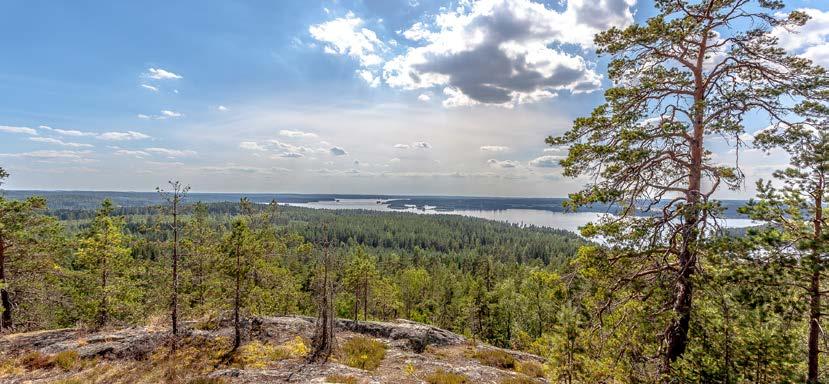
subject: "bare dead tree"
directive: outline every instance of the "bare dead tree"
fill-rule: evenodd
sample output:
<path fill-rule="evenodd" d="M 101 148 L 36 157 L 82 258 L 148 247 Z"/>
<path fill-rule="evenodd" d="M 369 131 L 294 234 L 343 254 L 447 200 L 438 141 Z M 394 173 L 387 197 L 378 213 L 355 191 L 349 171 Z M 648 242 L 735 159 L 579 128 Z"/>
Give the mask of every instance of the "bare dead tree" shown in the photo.
<path fill-rule="evenodd" d="M 323 226 L 323 236 L 322 247 L 323 253 L 321 263 L 321 279 L 318 286 L 318 313 L 316 321 L 314 335 L 312 341 L 312 352 L 309 354 L 308 361 L 325 363 L 336 350 L 336 339 L 334 323 L 333 295 L 333 278 L 331 275 L 333 268 L 333 257 L 330 252 L 327 230 L 327 226 Z"/>
<path fill-rule="evenodd" d="M 179 257 L 178 248 L 179 236 L 180 232 L 179 217 L 183 200 L 186 196 L 190 189 L 190 185 L 184 185 L 179 181 L 168 181 L 170 188 L 169 192 L 157 186 L 156 190 L 167 203 L 169 212 L 172 216 L 172 222 L 170 225 L 173 235 L 172 254 L 172 288 L 170 308 L 171 310 L 172 332 L 174 336 L 178 336 L 178 287 L 179 283 L 178 268 Z"/>

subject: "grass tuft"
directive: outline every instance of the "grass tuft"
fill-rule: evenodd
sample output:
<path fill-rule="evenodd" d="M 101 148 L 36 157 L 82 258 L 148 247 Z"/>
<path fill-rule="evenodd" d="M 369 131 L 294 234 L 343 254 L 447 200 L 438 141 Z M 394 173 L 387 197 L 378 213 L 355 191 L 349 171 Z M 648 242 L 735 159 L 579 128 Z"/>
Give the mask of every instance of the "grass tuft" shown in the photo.
<path fill-rule="evenodd" d="M 425 380 L 429 384 L 470 384 L 472 383 L 470 379 L 463 375 L 445 371 L 445 370 L 440 369 L 428 375 Z"/>
<path fill-rule="evenodd" d="M 527 361 L 518 363 L 516 367 L 516 371 L 530 377 L 535 378 L 542 378 L 545 376 L 542 364 L 538 362 L 534 361 Z"/>
<path fill-rule="evenodd" d="M 65 371 L 68 371 L 76 367 L 80 361 L 80 358 L 78 352 L 74 350 L 67 350 L 59 353 L 53 356 L 53 361 L 55 365 L 56 365 Z"/>
<path fill-rule="evenodd" d="M 350 339 L 344 343 L 341 347 L 340 353 L 342 361 L 348 366 L 360 369 L 371 371 L 377 368 L 385 357 L 386 349 L 386 344 L 370 338 L 358 336 Z"/>
<path fill-rule="evenodd" d="M 345 375 L 333 374 L 335 375 L 330 375 L 326 377 L 326 382 L 332 383 L 349 384 L 356 384 L 360 381 L 357 377 Z"/>
<path fill-rule="evenodd" d="M 474 356 L 478 360 L 483 364 L 489 366 L 504 369 L 513 369 L 516 365 L 516 361 L 514 357 L 508 353 L 500 350 L 490 349 L 483 349 L 477 351 Z"/>

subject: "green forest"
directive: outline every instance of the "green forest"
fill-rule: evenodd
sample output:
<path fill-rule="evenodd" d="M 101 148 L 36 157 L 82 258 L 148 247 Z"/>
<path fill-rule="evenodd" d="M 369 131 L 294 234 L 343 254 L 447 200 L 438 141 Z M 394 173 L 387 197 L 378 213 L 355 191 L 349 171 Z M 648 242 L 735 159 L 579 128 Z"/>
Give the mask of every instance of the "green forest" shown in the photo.
<path fill-rule="evenodd" d="M 780 48 L 774 29 L 802 26 L 810 18 L 803 12 L 780 13 L 785 4 L 776 0 L 656 0 L 656 14 L 644 23 L 606 30 L 595 36 L 596 51 L 609 61 L 607 77 L 613 84 L 591 114 L 577 118 L 565 133 L 548 137 L 545 144 L 567 152 L 559 161 L 563 175 L 585 181 L 582 191 L 570 195 L 564 207 L 574 210 L 595 205 L 612 206 L 615 213 L 583 227 L 580 234 L 445 215 L 315 210 L 249 201 L 203 203 L 189 197 L 189 186 L 176 181 L 158 188 L 159 205 L 121 208 L 104 199 L 97 210 L 73 209 L 50 210 L 44 198 L 0 199 L 0 292 L 4 333 L 77 326 L 92 329 L 163 323 L 176 336 L 182 326 L 233 316 L 237 323 L 234 350 L 240 345 L 238 322 L 250 316 L 308 315 L 330 322 L 332 317 L 361 321 L 407 319 L 440 327 L 496 346 L 532 353 L 544 357 L 543 376 L 556 383 L 815 383 L 829 381 L 825 319 L 829 241 L 825 215 L 829 170 L 829 76 L 824 68 Z M 786 157 L 771 181 L 751 179 L 737 162 L 724 161 L 711 151 L 714 141 L 738 154 L 748 147 Z M 721 226 L 725 208 L 716 199 L 721 192 L 741 190 L 756 182 L 757 195 L 738 209 L 759 224 L 743 231 L 728 231 Z M 767 126 L 747 138 L 746 126 Z M 0 170 L 0 181 L 15 176 Z"/>

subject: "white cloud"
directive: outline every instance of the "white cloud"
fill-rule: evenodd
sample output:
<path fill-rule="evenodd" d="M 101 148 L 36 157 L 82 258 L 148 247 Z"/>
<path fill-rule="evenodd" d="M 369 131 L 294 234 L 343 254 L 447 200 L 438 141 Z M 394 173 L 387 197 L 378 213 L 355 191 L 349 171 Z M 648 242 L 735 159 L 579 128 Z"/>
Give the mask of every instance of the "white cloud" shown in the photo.
<path fill-rule="evenodd" d="M 443 106 L 454 107 L 482 104 L 509 105 L 533 102 L 553 97 L 562 91 L 577 93 L 591 92 L 600 88 L 602 78 L 583 57 L 566 52 L 558 47 L 562 44 L 570 44 L 592 49 L 594 34 L 611 26 L 627 26 L 633 21 L 631 8 L 636 0 L 569 0 L 563 13 L 548 8 L 542 4 L 527 0 L 482 0 L 477 2 L 438 14 L 431 24 L 417 23 L 403 33 L 404 37 L 424 43 L 386 62 L 384 66 L 384 81 L 391 86 L 404 89 L 442 88 L 447 96 Z"/>
<path fill-rule="evenodd" d="M 81 162 L 92 161 L 88 157 L 92 152 L 87 150 L 83 151 L 63 150 L 39 150 L 35 151 L 18 153 L 6 153 L 0 154 L 0 157 L 27 158 L 36 159 L 46 161 L 55 160 Z"/>
<path fill-rule="evenodd" d="M 241 149 L 257 151 L 263 151 L 267 150 L 265 147 L 256 142 L 250 141 L 245 141 L 238 144 Z"/>
<path fill-rule="evenodd" d="M 84 147 L 89 148 L 94 146 L 90 144 L 77 143 L 73 142 L 65 142 L 61 140 L 53 138 L 39 137 L 31 137 L 30 140 L 32 141 L 51 144 L 55 144 L 63 146 L 79 148 L 83 148 Z"/>
<path fill-rule="evenodd" d="M 412 148 L 419 149 L 431 149 L 432 147 L 429 143 L 420 141 L 416 142 L 415 142 L 412 144 Z"/>
<path fill-rule="evenodd" d="M 510 150 L 510 148 L 506 146 L 494 145 L 484 145 L 486 146 L 481 146 L 480 149 L 481 151 L 490 152 L 506 152 Z"/>
<path fill-rule="evenodd" d="M 130 131 L 125 132 L 106 132 L 101 134 L 96 137 L 101 140 L 112 141 L 123 141 L 136 140 L 147 139 L 151 137 L 140 132 Z"/>
<path fill-rule="evenodd" d="M 280 136 L 295 138 L 314 138 L 318 137 L 318 135 L 314 133 L 301 131 L 297 130 L 280 130 L 279 133 Z"/>
<path fill-rule="evenodd" d="M 295 152 L 286 152 L 275 156 L 277 157 L 286 158 L 301 158 L 305 156 L 301 153 Z"/>
<path fill-rule="evenodd" d="M 0 125 L 0 132 L 20 134 L 35 135 L 39 135 L 35 129 L 27 127 L 8 126 L 4 126 Z"/>
<path fill-rule="evenodd" d="M 421 94 L 418 96 L 418 100 L 423 102 L 427 102 L 430 101 L 431 97 L 427 94 Z"/>
<path fill-rule="evenodd" d="M 491 167 L 498 168 L 516 168 L 520 166 L 520 163 L 517 161 L 509 160 L 505 160 L 501 161 L 494 159 L 490 159 L 486 161 Z"/>
<path fill-rule="evenodd" d="M 183 77 L 175 73 L 159 68 L 149 68 L 147 73 L 145 75 L 150 78 L 158 80 L 177 79 L 182 79 Z"/>
<path fill-rule="evenodd" d="M 144 114 L 137 114 L 136 117 L 138 117 L 140 119 L 150 119 L 151 117 L 151 116 Z"/>
<path fill-rule="evenodd" d="M 49 127 L 49 126 L 42 125 L 38 128 L 46 130 L 65 136 L 81 137 L 92 136 L 96 136 L 97 134 L 93 132 L 84 132 L 77 130 L 67 130 Z"/>
<path fill-rule="evenodd" d="M 222 105 L 219 105 L 217 108 L 217 110 L 221 112 L 225 112 L 229 110 L 226 106 Z"/>
<path fill-rule="evenodd" d="M 336 147 L 329 148 L 331 149 L 329 151 L 332 156 L 343 156 L 347 155 L 347 153 L 343 148 L 334 146 Z"/>
<path fill-rule="evenodd" d="M 133 150 L 119 149 L 114 152 L 114 154 L 122 156 L 133 156 L 139 158 L 143 158 L 148 157 L 151 155 L 150 154 L 144 151 L 137 150 Z"/>
<path fill-rule="evenodd" d="M 154 147 L 149 148 L 145 148 L 144 151 L 150 153 L 166 156 L 169 158 L 190 157 L 197 155 L 197 152 L 190 150 L 180 150 L 164 148 Z"/>
<path fill-rule="evenodd" d="M 163 117 L 172 118 L 181 117 L 182 115 L 181 113 L 173 111 L 167 110 L 163 110 L 162 109 L 161 114 Z"/>
<path fill-rule="evenodd" d="M 141 84 L 141 88 L 142 87 L 149 90 L 154 91 L 152 92 L 157 92 L 158 90 L 158 88 L 154 86 L 146 84 Z"/>
<path fill-rule="evenodd" d="M 372 71 L 363 69 L 356 72 L 359 77 L 367 83 L 370 87 L 375 88 L 380 85 L 381 78 L 379 75 L 375 75 Z"/>
<path fill-rule="evenodd" d="M 774 36 L 778 37 L 780 46 L 793 54 L 797 54 L 812 60 L 817 64 L 825 66 L 829 66 L 829 11 L 823 11 L 816 9 L 807 8 L 799 10 L 804 12 L 812 18 L 803 26 L 794 31 L 788 31 L 782 27 L 777 27 L 771 32 Z"/>
<path fill-rule="evenodd" d="M 540 168 L 555 168 L 560 166 L 559 161 L 563 159 L 563 156 L 551 155 L 545 155 L 534 159 L 529 162 L 529 166 Z"/>
<path fill-rule="evenodd" d="M 359 61 L 362 66 L 371 66 L 381 64 L 383 60 L 377 53 L 384 49 L 385 45 L 372 30 L 363 27 L 364 21 L 350 12 L 345 17 L 339 18 L 323 23 L 311 26 L 308 33 L 315 39 L 323 43 L 325 53 L 347 55 Z"/>
<path fill-rule="evenodd" d="M 397 149 L 409 149 L 410 147 L 410 145 L 406 144 L 395 144 L 393 147 Z"/>

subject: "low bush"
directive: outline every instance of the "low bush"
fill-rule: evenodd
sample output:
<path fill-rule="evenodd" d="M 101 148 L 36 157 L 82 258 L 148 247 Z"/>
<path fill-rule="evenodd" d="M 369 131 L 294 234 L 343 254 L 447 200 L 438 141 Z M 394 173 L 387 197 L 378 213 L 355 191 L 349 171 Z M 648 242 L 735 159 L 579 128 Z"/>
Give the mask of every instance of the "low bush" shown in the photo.
<path fill-rule="evenodd" d="M 472 382 L 470 379 L 463 375 L 445 371 L 446 370 L 438 370 L 428 375 L 425 379 L 428 384 L 471 384 Z"/>
<path fill-rule="evenodd" d="M 334 374 L 336 375 L 330 375 L 326 377 L 326 381 L 330 383 L 352 384 L 356 384 L 359 382 L 358 378 L 353 376 Z"/>
<path fill-rule="evenodd" d="M 540 383 L 536 380 L 528 377 L 522 376 L 518 376 L 516 377 L 511 377 L 503 379 L 499 384 L 536 384 Z"/>
<path fill-rule="evenodd" d="M 516 371 L 533 378 L 540 378 L 544 377 L 544 373 L 542 364 L 534 361 L 519 362 L 516 367 Z"/>
<path fill-rule="evenodd" d="M 70 370 L 76 366 L 79 362 L 80 358 L 77 351 L 71 350 L 67 350 L 54 355 L 53 360 L 54 364 L 66 371 Z"/>
<path fill-rule="evenodd" d="M 485 365 L 503 369 L 513 369 L 516 365 L 516 361 L 514 357 L 508 353 L 500 350 L 492 349 L 484 349 L 476 351 L 474 357 Z"/>
<path fill-rule="evenodd" d="M 28 370 L 33 370 L 50 368 L 53 366 L 53 362 L 51 358 L 47 355 L 41 353 L 37 351 L 31 351 L 21 356 L 20 360 L 20 364 Z"/>
<path fill-rule="evenodd" d="M 223 384 L 226 382 L 222 379 L 220 378 L 216 378 L 198 377 L 200 378 L 195 378 L 188 381 L 187 384 Z"/>
<path fill-rule="evenodd" d="M 377 368 L 385 357 L 386 349 L 386 345 L 376 340 L 365 337 L 354 337 L 345 342 L 341 347 L 340 353 L 342 361 L 348 366 L 360 369 L 371 371 Z"/>

